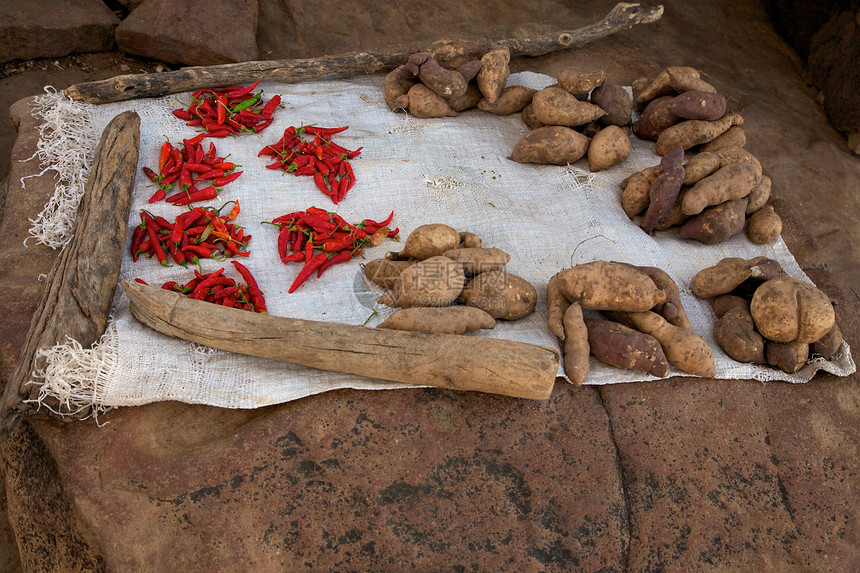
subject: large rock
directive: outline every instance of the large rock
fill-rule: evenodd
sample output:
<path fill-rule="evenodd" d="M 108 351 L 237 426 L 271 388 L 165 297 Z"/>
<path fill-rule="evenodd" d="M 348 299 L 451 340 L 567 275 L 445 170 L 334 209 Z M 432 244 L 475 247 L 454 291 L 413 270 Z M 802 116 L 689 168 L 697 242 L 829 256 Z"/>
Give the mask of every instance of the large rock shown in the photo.
<path fill-rule="evenodd" d="M 116 29 L 117 46 L 120 50 L 137 55 L 170 63 L 190 65 L 211 65 L 256 60 L 258 55 L 256 32 L 258 17 L 258 5 L 256 0 L 211 0 L 205 3 L 205 9 L 200 10 L 196 3 L 189 1 L 147 0 L 131 13 Z"/>
<path fill-rule="evenodd" d="M 112 49 L 114 44 L 114 30 L 121 20 L 100 0 L 44 0 L 39 2 L 18 1 L 0 2 L 0 52 L 0 63 L 17 59 L 30 59 L 44 57 L 59 57 L 79 52 L 107 51 Z"/>

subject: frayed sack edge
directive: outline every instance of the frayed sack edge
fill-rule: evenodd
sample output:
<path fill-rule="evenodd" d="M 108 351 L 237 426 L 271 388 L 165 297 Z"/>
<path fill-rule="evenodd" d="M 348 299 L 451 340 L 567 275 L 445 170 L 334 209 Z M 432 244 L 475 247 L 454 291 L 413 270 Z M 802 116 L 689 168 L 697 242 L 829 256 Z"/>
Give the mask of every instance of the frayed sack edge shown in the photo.
<path fill-rule="evenodd" d="M 57 173 L 55 192 L 35 219 L 30 219 L 31 227 L 24 242 L 25 246 L 30 238 L 53 249 L 64 248 L 72 238 L 72 231 L 80 201 L 85 191 L 85 185 L 92 166 L 92 158 L 98 142 L 99 135 L 93 124 L 90 113 L 93 105 L 73 101 L 50 86 L 45 86 L 45 94 L 34 99 L 32 115 L 42 120 L 38 128 L 40 135 L 35 154 L 24 161 L 28 161 L 38 157 L 42 169 L 40 173 L 21 178 L 22 189 L 26 187 L 25 178 L 38 177 L 51 170 Z"/>

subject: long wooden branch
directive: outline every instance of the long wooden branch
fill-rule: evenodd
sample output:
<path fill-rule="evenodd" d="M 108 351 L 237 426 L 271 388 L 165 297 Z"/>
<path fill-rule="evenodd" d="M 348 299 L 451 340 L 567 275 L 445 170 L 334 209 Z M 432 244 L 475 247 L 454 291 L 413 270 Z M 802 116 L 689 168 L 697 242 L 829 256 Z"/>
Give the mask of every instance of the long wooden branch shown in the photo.
<path fill-rule="evenodd" d="M 73 238 L 57 259 L 47 279 L 44 291 L 18 359 L 0 400 L 0 439 L 8 436 L 31 407 L 22 401 L 37 387 L 27 385 L 33 372 L 43 368 L 44 359 L 39 359 L 36 353 L 72 338 L 88 349 L 104 332 L 118 280 L 127 230 L 127 224 L 140 144 L 140 117 L 134 112 L 129 111 L 116 116 L 104 130 L 94 154 L 93 165 L 77 214 Z"/>
<path fill-rule="evenodd" d="M 254 313 L 195 300 L 174 292 L 125 280 L 122 285 L 130 300 L 130 312 L 140 322 L 162 333 L 224 350 L 327 370 L 422 386 L 430 386 L 465 391 L 477 391 L 530 399 L 545 400 L 550 396 L 558 370 L 559 356 L 557 349 L 507 340 L 443 334 L 433 334 L 370 328 L 354 325 L 286 318 Z"/>
<path fill-rule="evenodd" d="M 335 79 L 382 72 L 403 64 L 412 53 L 423 47 L 398 45 L 376 53 L 353 53 L 305 59 L 257 61 L 202 67 L 190 67 L 170 72 L 118 76 L 110 79 L 73 85 L 63 92 L 72 99 L 93 103 L 107 103 L 145 97 L 155 97 L 197 89 L 252 82 L 258 80 L 289 83 L 318 79 Z M 635 3 L 619 3 L 600 21 L 580 28 L 530 37 L 480 42 L 476 42 L 483 51 L 508 46 L 512 56 L 540 56 L 551 52 L 578 47 L 636 25 L 656 22 L 664 14 L 662 5 L 647 8 Z"/>

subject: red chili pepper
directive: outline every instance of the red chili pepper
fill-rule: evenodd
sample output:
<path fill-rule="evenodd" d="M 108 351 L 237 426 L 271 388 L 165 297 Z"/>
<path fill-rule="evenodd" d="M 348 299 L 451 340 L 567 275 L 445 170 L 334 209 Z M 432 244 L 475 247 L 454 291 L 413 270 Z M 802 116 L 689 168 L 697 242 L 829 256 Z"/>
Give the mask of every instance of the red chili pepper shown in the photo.
<path fill-rule="evenodd" d="M 219 169 L 210 169 L 210 170 L 199 174 L 198 179 L 208 180 L 220 178 L 224 176 L 224 171 Z"/>
<path fill-rule="evenodd" d="M 160 150 L 159 163 L 158 162 L 160 172 L 163 170 L 167 162 L 171 155 L 172 150 L 172 146 L 169 141 L 165 141 L 162 145 Z"/>
<path fill-rule="evenodd" d="M 154 251 L 159 262 L 164 266 L 170 266 L 167 262 L 167 256 L 163 248 L 157 235 L 157 225 L 155 221 L 149 213 L 143 210 L 142 214 L 151 245 L 151 247 Z"/>
<path fill-rule="evenodd" d="M 337 195 L 337 199 L 336 203 L 338 203 L 344 199 L 347 192 L 350 186 L 351 179 L 347 176 L 343 176 L 340 180 L 338 184 Z"/>
<path fill-rule="evenodd" d="M 149 286 L 147 282 L 142 279 L 138 278 L 135 278 L 134 281 L 144 285 Z"/>
<path fill-rule="evenodd" d="M 172 112 L 174 116 L 182 120 L 187 121 L 191 120 L 191 114 L 187 110 L 183 109 L 173 109 Z"/>
<path fill-rule="evenodd" d="M 194 202 L 209 200 L 213 199 L 217 197 L 217 189 L 212 186 L 211 186 L 200 189 L 191 188 L 195 191 L 187 190 L 190 192 L 179 194 L 182 196 L 175 201 L 171 201 L 174 205 L 181 206 L 187 205 Z"/>
<path fill-rule="evenodd" d="M 214 251 L 214 249 L 197 245 L 192 245 L 190 244 L 183 247 L 182 250 L 190 252 L 202 257 L 207 258 L 211 257 L 211 256 Z"/>
<path fill-rule="evenodd" d="M 226 97 L 222 95 L 217 98 L 217 124 L 224 124 L 225 122 L 228 102 Z"/>
<path fill-rule="evenodd" d="M 237 179 L 238 177 L 242 175 L 243 171 L 239 171 L 224 176 L 216 179 L 211 183 L 218 187 L 222 187 Z"/>
<path fill-rule="evenodd" d="M 236 261 L 231 261 L 248 285 L 251 302 L 256 312 L 261 313 L 266 313 L 267 311 L 264 296 L 253 275 L 244 265 Z"/>
<path fill-rule="evenodd" d="M 147 177 L 153 182 L 157 184 L 160 183 L 161 177 L 157 174 L 151 169 L 147 167 L 143 167 L 142 170 Z"/>
<path fill-rule="evenodd" d="M 259 80 L 248 86 L 242 87 L 235 90 L 229 92 L 224 95 L 229 98 L 240 98 L 252 92 L 257 86 L 263 80 Z"/>
<path fill-rule="evenodd" d="M 222 138 L 227 137 L 232 134 L 229 130 L 223 129 L 224 130 L 211 131 L 207 133 L 208 138 L 209 137 L 213 137 Z"/>
<path fill-rule="evenodd" d="M 318 268 L 317 278 L 320 278 L 324 271 L 335 264 L 351 260 L 352 255 L 348 250 L 343 250 L 332 256 L 322 265 Z"/>
<path fill-rule="evenodd" d="M 139 259 L 139 252 L 138 252 L 140 245 L 147 234 L 147 230 L 145 226 L 138 225 L 133 231 L 130 246 L 130 252 L 134 263 Z"/>
<path fill-rule="evenodd" d="M 288 290 L 288 293 L 292 293 L 304 283 L 320 266 L 326 262 L 328 255 L 324 253 L 319 253 L 306 262 L 304 266 L 297 276 Z"/>
<path fill-rule="evenodd" d="M 277 106 L 280 105 L 281 99 L 280 95 L 276 94 L 266 103 L 262 110 L 262 115 L 271 115 L 274 111 Z"/>
<path fill-rule="evenodd" d="M 154 203 L 160 201 L 166 197 L 166 192 L 164 188 L 160 188 L 149 198 L 148 203 Z"/>
<path fill-rule="evenodd" d="M 208 134 L 202 133 L 190 139 L 185 141 L 185 145 L 195 146 L 199 145 Z"/>

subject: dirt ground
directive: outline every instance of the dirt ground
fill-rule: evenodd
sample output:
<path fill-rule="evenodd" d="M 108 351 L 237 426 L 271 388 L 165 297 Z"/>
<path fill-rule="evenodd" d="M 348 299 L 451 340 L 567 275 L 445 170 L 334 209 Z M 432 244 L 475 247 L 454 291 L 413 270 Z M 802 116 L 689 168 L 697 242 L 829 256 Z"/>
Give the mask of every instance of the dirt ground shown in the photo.
<path fill-rule="evenodd" d="M 860 434 L 860 389 L 856 375 L 842 379 L 822 374 L 807 385 L 674 379 L 658 385 L 637 384 L 576 388 L 559 382 L 547 404 L 434 390 L 403 390 L 372 395 L 343 390 L 253 412 L 168 403 L 112 411 L 105 429 L 90 423 L 62 424 L 43 420 L 25 424 L 2 449 L 5 497 L 0 505 L 0 571 L 224 569 L 229 570 L 394 570 L 817 571 L 856 571 L 860 567 L 857 445 Z M 860 349 L 860 224 L 860 163 L 820 110 L 799 58 L 776 33 L 758 2 L 669 3 L 661 23 L 621 33 L 578 50 L 512 61 L 512 69 L 556 74 L 567 65 L 603 69 L 614 82 L 626 85 L 671 64 L 701 68 L 745 116 L 748 145 L 774 179 L 775 207 L 785 221 L 784 239 L 806 273 L 837 303 L 837 317 L 851 347 Z M 295 41 L 277 35 L 277 11 L 267 2 L 269 23 L 260 36 L 265 53 L 307 56 L 386 45 L 417 23 L 406 16 L 383 30 L 367 8 L 352 2 L 338 23 L 323 33 L 316 15 L 304 14 L 307 33 Z M 156 69 L 160 64 L 115 52 L 6 64 L 0 74 L 0 109 L 52 87 Z M 17 130 L 5 115 L 0 126 L 0 181 L 15 171 Z M 457 29 L 453 21 L 427 22 L 420 23 L 420 33 L 433 40 Z M 496 34 L 512 35 L 523 29 L 488 9 L 476 19 L 501 25 Z M 40 292 L 36 283 L 19 286 L 21 308 L 35 308 Z M 2 196 L 0 218 L 35 216 Z M 26 334 L 28 322 L 18 315 L 1 325 L 12 337 Z M 602 2 L 585 8 L 579 23 L 603 14 L 612 3 Z M 537 7 L 531 30 L 553 26 Z M 3 355 L 4 373 L 15 356 Z M 392 14 L 408 12 L 396 2 Z"/>

